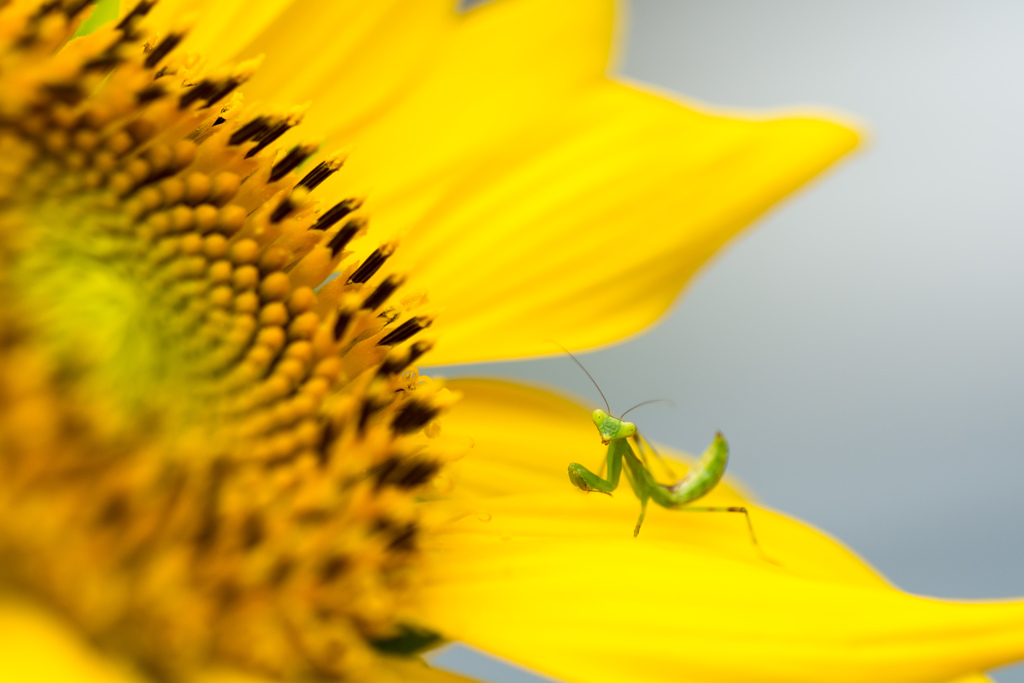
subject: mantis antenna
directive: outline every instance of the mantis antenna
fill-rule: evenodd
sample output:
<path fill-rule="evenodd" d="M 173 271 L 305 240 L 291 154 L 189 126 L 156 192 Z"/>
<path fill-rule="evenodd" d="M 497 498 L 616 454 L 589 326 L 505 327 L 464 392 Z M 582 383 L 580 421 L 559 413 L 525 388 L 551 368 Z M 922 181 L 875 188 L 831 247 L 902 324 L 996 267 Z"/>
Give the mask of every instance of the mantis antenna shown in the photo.
<path fill-rule="evenodd" d="M 627 414 L 637 408 L 647 405 L 655 403 L 666 403 L 671 406 L 675 407 L 675 403 L 668 399 L 650 399 L 652 400 L 647 400 L 635 405 L 627 410 L 619 416 L 619 419 L 623 418 Z"/>
<path fill-rule="evenodd" d="M 608 414 L 611 414 L 610 406 L 606 397 L 598 384 L 578 359 L 566 348 L 556 342 L 556 343 L 576 364 L 586 375 L 590 380 L 598 391 L 604 401 Z"/>

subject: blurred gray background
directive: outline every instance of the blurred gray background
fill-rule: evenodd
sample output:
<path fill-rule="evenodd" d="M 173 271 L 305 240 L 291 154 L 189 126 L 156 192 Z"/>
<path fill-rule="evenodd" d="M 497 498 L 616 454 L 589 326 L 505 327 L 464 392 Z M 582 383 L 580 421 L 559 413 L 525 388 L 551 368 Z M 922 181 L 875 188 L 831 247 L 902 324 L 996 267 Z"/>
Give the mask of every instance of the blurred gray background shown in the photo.
<path fill-rule="evenodd" d="M 581 357 L 619 411 L 646 398 L 670 398 L 677 407 L 651 406 L 633 414 L 649 438 L 697 453 L 720 428 L 732 445 L 731 472 L 746 482 L 766 504 L 813 524 L 844 541 L 905 591 L 958 599 L 1024 596 L 1024 418 L 1024 93 L 1024 3 L 904 0 L 634 0 L 622 73 L 717 105 L 756 108 L 818 103 L 851 112 L 869 123 L 871 140 L 862 152 L 764 218 L 707 267 L 662 325 L 629 343 Z M 432 369 L 431 374 L 505 376 L 546 382 L 600 400 L 570 359 L 557 359 Z M 443 653 L 437 663 L 501 683 L 535 679 L 462 650 Z M 999 683 L 1024 683 L 1024 666 L 993 673 Z"/>

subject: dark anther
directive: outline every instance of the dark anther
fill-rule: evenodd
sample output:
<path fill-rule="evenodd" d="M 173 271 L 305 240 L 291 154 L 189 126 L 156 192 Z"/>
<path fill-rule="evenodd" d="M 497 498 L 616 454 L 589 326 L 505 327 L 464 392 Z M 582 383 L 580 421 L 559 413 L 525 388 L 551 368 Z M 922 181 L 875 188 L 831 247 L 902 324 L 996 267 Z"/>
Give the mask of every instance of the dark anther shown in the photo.
<path fill-rule="evenodd" d="M 409 355 L 408 364 L 414 364 L 419 358 L 433 347 L 432 343 L 424 341 L 418 341 L 413 343 L 409 349 Z"/>
<path fill-rule="evenodd" d="M 19 37 L 17 41 L 15 41 L 14 46 L 19 49 L 27 49 L 31 47 L 40 39 L 37 31 L 34 30 L 30 33 L 26 33 Z"/>
<path fill-rule="evenodd" d="M 159 85 L 151 85 L 136 93 L 136 99 L 139 104 L 144 104 L 160 98 L 167 94 L 165 90 Z"/>
<path fill-rule="evenodd" d="M 409 363 L 406 354 L 399 356 L 390 356 L 386 357 L 379 367 L 376 374 L 380 377 L 397 374 L 407 367 Z"/>
<path fill-rule="evenodd" d="M 332 251 L 332 256 L 336 256 L 339 252 L 343 250 L 351 240 L 365 225 L 365 220 L 357 219 L 353 219 L 344 225 L 329 241 L 327 245 Z"/>
<path fill-rule="evenodd" d="M 93 0 L 80 0 L 77 2 L 73 2 L 64 7 L 65 16 L 69 18 L 73 18 L 83 11 L 87 7 L 93 3 Z"/>
<path fill-rule="evenodd" d="M 112 52 L 108 51 L 85 62 L 82 66 L 82 71 L 109 71 L 116 67 L 124 61 L 123 58 Z"/>
<path fill-rule="evenodd" d="M 282 220 L 290 214 L 296 207 L 292 201 L 290 196 L 286 196 L 270 215 L 270 220 L 272 223 L 276 223 Z"/>
<path fill-rule="evenodd" d="M 265 533 L 263 522 L 261 518 L 256 514 L 252 514 L 244 521 L 242 532 L 242 544 L 244 549 L 248 550 L 253 548 L 259 544 L 264 539 Z"/>
<path fill-rule="evenodd" d="M 130 506 L 126 497 L 117 493 L 109 498 L 102 507 L 99 514 L 98 519 L 99 524 L 104 525 L 114 525 L 123 521 L 129 516 L 130 510 Z"/>
<path fill-rule="evenodd" d="M 74 83 L 58 83 L 53 84 L 48 84 L 44 86 L 47 93 L 51 95 L 56 99 L 66 104 L 76 104 L 84 99 L 85 95 L 80 86 Z"/>
<path fill-rule="evenodd" d="M 346 330 L 351 320 L 352 315 L 349 311 L 339 310 L 337 319 L 333 327 L 333 333 L 336 341 L 340 341 Z"/>
<path fill-rule="evenodd" d="M 320 455 L 321 464 L 327 464 L 329 452 L 331 446 L 338 435 L 338 430 L 331 421 L 320 419 L 321 435 L 318 448 Z"/>
<path fill-rule="evenodd" d="M 360 433 L 364 432 L 370 417 L 384 406 L 370 398 L 365 398 L 361 407 L 361 412 L 358 425 L 358 429 Z"/>
<path fill-rule="evenodd" d="M 179 33 L 171 33 L 164 38 L 149 54 L 144 63 L 145 68 L 153 68 L 176 47 L 185 36 Z"/>
<path fill-rule="evenodd" d="M 376 650 L 391 656 L 400 656 L 409 657 L 424 652 L 441 643 L 444 639 L 438 634 L 418 627 L 414 627 L 403 624 L 398 624 L 398 635 L 389 638 L 370 641 L 371 646 Z"/>
<path fill-rule="evenodd" d="M 407 489 L 415 487 L 429 480 L 438 470 L 440 466 L 437 462 L 422 460 L 404 460 L 397 456 L 392 456 L 371 470 L 371 474 L 375 477 L 375 488 L 381 489 L 385 484 Z"/>
<path fill-rule="evenodd" d="M 392 346 L 402 342 L 410 338 L 426 327 L 430 325 L 430 320 L 422 317 L 413 317 L 406 321 L 383 337 L 377 344 L 378 346 L 383 345 L 388 345 Z"/>
<path fill-rule="evenodd" d="M 338 166 L 333 166 L 325 162 L 321 162 L 304 177 L 299 182 L 296 187 L 302 186 L 312 191 L 329 177 L 338 170 Z"/>
<path fill-rule="evenodd" d="M 389 275 L 364 301 L 361 307 L 367 310 L 374 310 L 382 306 L 401 284 L 403 280 L 393 275 Z"/>
<path fill-rule="evenodd" d="M 291 574 L 294 568 L 294 562 L 288 559 L 280 559 L 271 570 L 268 579 L 271 586 L 280 586 Z"/>
<path fill-rule="evenodd" d="M 380 269 L 392 253 L 392 249 L 388 247 L 375 249 L 353 273 L 347 281 L 348 284 L 359 283 L 365 283 Z"/>
<path fill-rule="evenodd" d="M 258 143 L 246 153 L 245 158 L 250 158 L 272 143 L 280 137 L 292 127 L 288 122 L 283 120 L 271 126 L 264 132 L 254 138 Z"/>
<path fill-rule="evenodd" d="M 230 581 L 226 581 L 215 588 L 215 594 L 221 607 L 225 609 L 236 603 L 241 596 L 241 589 L 236 585 Z"/>
<path fill-rule="evenodd" d="M 272 167 L 268 182 L 275 182 L 279 180 L 296 168 L 302 163 L 315 151 L 315 147 L 297 145 L 290 150 L 285 156 Z"/>
<path fill-rule="evenodd" d="M 214 82 L 208 79 L 204 79 L 191 87 L 179 97 L 179 109 L 184 109 L 198 100 L 207 98 L 211 96 L 216 92 L 217 86 Z"/>
<path fill-rule="evenodd" d="M 369 473 L 375 477 L 375 489 L 379 490 L 387 482 L 394 471 L 401 464 L 401 460 L 398 456 L 393 456 L 371 469 Z"/>
<path fill-rule="evenodd" d="M 428 481 L 440 468 L 440 463 L 429 461 L 420 461 L 414 463 L 406 469 L 403 475 L 395 484 L 401 488 L 413 488 Z"/>
<path fill-rule="evenodd" d="M 243 143 L 260 135 L 270 128 L 270 120 L 266 117 L 260 116 L 249 121 L 236 130 L 229 138 L 229 145 L 238 145 Z"/>
<path fill-rule="evenodd" d="M 218 116 L 213 123 L 212 126 L 217 126 L 222 124 L 226 122 L 228 120 L 223 117 L 219 116 Z"/>
<path fill-rule="evenodd" d="M 385 517 L 377 517 L 370 527 L 373 532 L 378 533 L 388 531 L 396 528 L 396 525 L 394 521 Z"/>
<path fill-rule="evenodd" d="M 437 416 L 439 412 L 437 408 L 412 400 L 402 406 L 392 421 L 392 427 L 395 432 L 401 434 L 406 434 L 414 432 L 420 429 Z"/>
<path fill-rule="evenodd" d="M 62 3 L 58 0 L 52 0 L 51 2 L 47 2 L 40 5 L 30 18 L 32 20 L 37 21 L 60 8 Z"/>
<path fill-rule="evenodd" d="M 229 78 L 216 85 L 213 93 L 206 97 L 204 108 L 209 107 L 213 105 L 228 95 L 240 85 L 242 82 L 234 78 Z"/>
<path fill-rule="evenodd" d="M 326 559 L 320 567 L 320 581 L 323 583 L 329 583 L 335 579 L 350 566 L 351 562 L 348 558 L 341 556 L 335 555 Z"/>
<path fill-rule="evenodd" d="M 398 532 L 389 544 L 388 548 L 393 550 L 410 551 L 415 548 L 415 538 L 418 531 L 418 526 L 413 522 L 409 522 L 403 529 Z"/>
<path fill-rule="evenodd" d="M 211 463 L 209 478 L 202 502 L 200 524 L 195 536 L 195 543 L 199 548 L 204 550 L 210 547 L 216 538 L 220 525 L 220 517 L 218 513 L 218 509 L 221 490 L 228 474 L 228 464 L 220 459 Z"/>
<path fill-rule="evenodd" d="M 126 31 L 136 19 L 148 14 L 156 4 L 156 0 L 141 0 L 127 15 L 117 24 L 116 28 L 121 31 Z"/>
<path fill-rule="evenodd" d="M 326 230 L 355 210 L 361 206 L 361 201 L 350 198 L 340 202 L 324 213 L 319 216 L 316 222 L 310 229 L 322 230 Z M 359 227 L 366 223 L 362 222 Z"/>

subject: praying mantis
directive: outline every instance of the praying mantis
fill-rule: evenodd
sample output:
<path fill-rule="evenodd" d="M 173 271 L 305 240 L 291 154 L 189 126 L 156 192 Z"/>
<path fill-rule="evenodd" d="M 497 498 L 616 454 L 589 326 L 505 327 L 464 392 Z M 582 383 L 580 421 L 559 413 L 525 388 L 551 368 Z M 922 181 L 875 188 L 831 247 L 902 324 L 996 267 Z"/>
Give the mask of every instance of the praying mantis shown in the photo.
<path fill-rule="evenodd" d="M 764 554 L 756 538 L 747 508 L 740 506 L 692 506 L 688 504 L 701 498 L 713 489 L 723 477 L 728 458 L 728 444 L 719 431 L 695 466 L 680 480 L 670 485 L 659 483 L 649 469 L 643 440 L 634 423 L 622 419 L 633 407 L 618 417 L 611 416 L 608 402 L 600 388 L 580 362 L 566 350 L 566 352 L 588 377 L 598 390 L 608 411 L 597 409 L 593 411 L 592 418 L 604 444 L 608 447 L 606 455 L 607 480 L 578 463 L 570 463 L 568 469 L 570 483 L 586 492 L 594 491 L 610 495 L 618 486 L 621 474 L 625 471 L 627 480 L 641 504 L 641 511 L 633 532 L 634 538 L 638 535 L 646 514 L 648 502 L 652 500 L 666 509 L 696 512 L 719 512 L 742 513 L 745 517 L 751 540 L 760 554 L 771 562 Z M 637 446 L 635 454 L 630 440 Z"/>

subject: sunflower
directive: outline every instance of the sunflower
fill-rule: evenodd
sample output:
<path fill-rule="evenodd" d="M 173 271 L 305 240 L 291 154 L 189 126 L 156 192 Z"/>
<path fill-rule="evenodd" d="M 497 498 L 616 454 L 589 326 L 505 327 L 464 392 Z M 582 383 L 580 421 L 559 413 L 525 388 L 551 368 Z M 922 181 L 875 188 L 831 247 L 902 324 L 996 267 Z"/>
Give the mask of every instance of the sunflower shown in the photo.
<path fill-rule="evenodd" d="M 778 564 L 765 562 L 728 520 L 652 511 L 640 542 L 629 536 L 635 505 L 573 494 L 564 478 L 565 462 L 593 462 L 595 440 L 578 406 L 533 388 L 485 381 L 441 382 L 419 374 L 415 365 L 545 354 L 552 336 L 574 349 L 611 342 L 654 321 L 704 260 L 742 226 L 854 146 L 857 136 L 845 126 L 808 116 L 740 117 L 703 112 L 604 77 L 614 30 L 608 3 L 502 0 L 460 16 L 447 0 L 395 3 L 145 0 L 120 8 L 104 2 L 89 20 L 86 0 L 9 0 L 0 3 L 0 648 L 9 680 L 456 680 L 426 665 L 419 653 L 448 638 L 463 641 L 571 680 L 944 680 L 1010 661 L 1024 654 L 1024 606 L 1018 603 L 957 604 L 902 595 L 836 543 L 794 521 L 754 507 L 762 543 Z M 737 504 L 741 494 L 723 484 L 712 499 Z"/>

